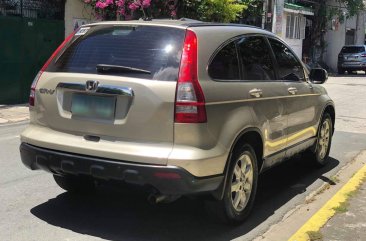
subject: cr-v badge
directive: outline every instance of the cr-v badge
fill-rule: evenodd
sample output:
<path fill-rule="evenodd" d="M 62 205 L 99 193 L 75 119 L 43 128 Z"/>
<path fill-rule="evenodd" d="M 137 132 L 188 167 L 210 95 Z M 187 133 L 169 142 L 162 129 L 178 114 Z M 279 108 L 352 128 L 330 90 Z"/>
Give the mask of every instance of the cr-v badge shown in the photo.
<path fill-rule="evenodd" d="M 43 88 L 42 88 L 38 91 L 42 94 L 46 94 L 53 95 L 55 91 L 55 90 Z"/>

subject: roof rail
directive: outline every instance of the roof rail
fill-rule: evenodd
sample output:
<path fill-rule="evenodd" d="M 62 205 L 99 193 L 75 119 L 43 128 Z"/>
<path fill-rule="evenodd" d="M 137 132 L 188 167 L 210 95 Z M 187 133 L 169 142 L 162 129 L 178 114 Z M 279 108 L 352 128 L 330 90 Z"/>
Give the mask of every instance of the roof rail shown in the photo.
<path fill-rule="evenodd" d="M 184 17 L 177 20 L 180 21 L 184 21 L 191 22 L 202 23 L 204 22 L 195 19 L 185 18 Z"/>

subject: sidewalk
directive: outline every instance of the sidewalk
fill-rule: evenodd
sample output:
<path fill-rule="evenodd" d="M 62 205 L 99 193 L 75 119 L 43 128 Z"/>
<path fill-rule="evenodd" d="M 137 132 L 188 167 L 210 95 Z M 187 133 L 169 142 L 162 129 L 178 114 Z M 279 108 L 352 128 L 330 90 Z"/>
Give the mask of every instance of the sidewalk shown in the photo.
<path fill-rule="evenodd" d="M 332 218 L 328 222 L 320 231 L 323 237 L 322 241 L 362 241 L 366 240 L 366 180 L 363 183 L 355 193 L 351 193 L 349 201 L 344 204 L 337 209 L 337 214 Z"/>
<path fill-rule="evenodd" d="M 14 123 L 29 120 L 29 111 L 27 103 L 22 105 L 0 105 L 0 125 L 5 124 Z"/>
<path fill-rule="evenodd" d="M 334 184 L 326 184 L 315 193 L 319 196 L 299 209 L 306 208 L 306 210 L 314 209 L 311 206 L 321 200 L 321 208 L 316 208 L 316 212 L 302 224 L 302 225 L 287 241 L 366 241 L 366 150 L 357 155 L 352 162 L 344 167 L 343 169 L 330 179 Z M 304 215 L 303 210 L 296 214 Z"/>

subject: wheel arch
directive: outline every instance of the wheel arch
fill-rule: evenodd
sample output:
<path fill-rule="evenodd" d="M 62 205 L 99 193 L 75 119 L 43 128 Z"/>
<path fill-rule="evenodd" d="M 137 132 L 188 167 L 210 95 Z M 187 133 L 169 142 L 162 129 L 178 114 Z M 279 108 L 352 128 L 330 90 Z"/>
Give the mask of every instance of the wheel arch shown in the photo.
<path fill-rule="evenodd" d="M 245 143 L 250 144 L 254 150 L 256 155 L 258 168 L 259 173 L 263 165 L 263 153 L 264 149 L 263 138 L 261 133 L 259 129 L 255 127 L 248 127 L 238 134 L 230 148 L 230 152 L 227 159 L 225 166 L 224 173 L 224 179 L 218 189 L 213 192 L 213 196 L 217 199 L 221 200 L 223 198 L 225 185 L 227 178 L 230 164 L 233 151 L 237 148 Z"/>
<path fill-rule="evenodd" d="M 335 128 L 335 108 L 333 104 L 332 103 L 328 103 L 324 108 L 322 113 L 321 118 L 323 117 L 325 113 L 327 113 L 331 116 L 332 124 L 332 134 L 334 134 Z M 319 120 L 319 124 L 320 126 L 320 122 Z"/>

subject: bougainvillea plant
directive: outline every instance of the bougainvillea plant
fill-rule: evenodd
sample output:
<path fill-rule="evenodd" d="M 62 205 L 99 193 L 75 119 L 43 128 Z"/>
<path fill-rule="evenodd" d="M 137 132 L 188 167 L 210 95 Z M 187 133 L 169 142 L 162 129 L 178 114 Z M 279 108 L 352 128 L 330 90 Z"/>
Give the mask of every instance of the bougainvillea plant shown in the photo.
<path fill-rule="evenodd" d="M 184 17 L 205 21 L 226 22 L 235 22 L 254 0 L 82 0 L 85 4 L 89 5 L 93 8 L 96 18 L 104 20 L 126 20 L 143 18 L 145 19 L 170 18 L 174 19 Z"/>
<path fill-rule="evenodd" d="M 167 17 L 176 18 L 176 11 L 178 0 L 83 0 L 84 3 L 91 6 L 94 10 L 96 18 L 104 20 L 115 20 L 119 18 L 127 20 L 139 18 L 147 19 L 153 17 Z"/>

